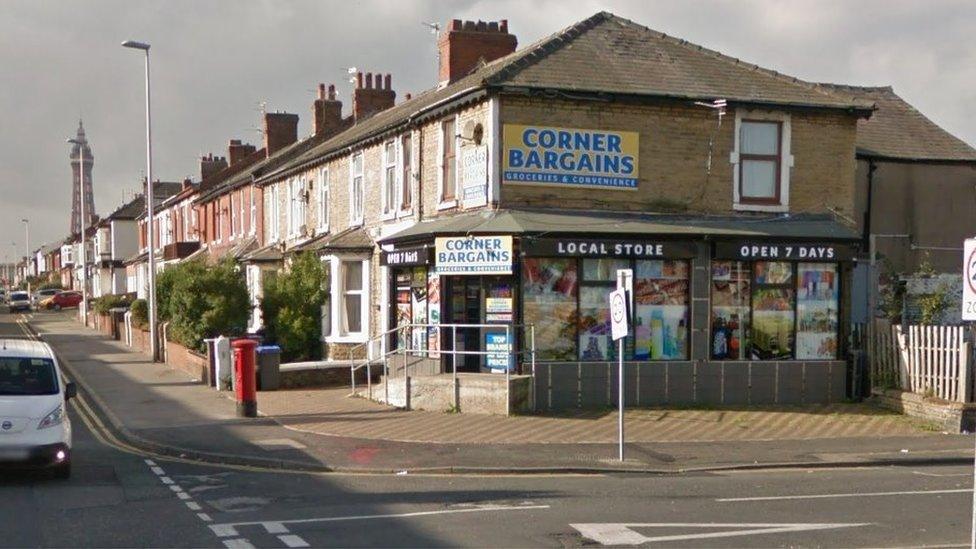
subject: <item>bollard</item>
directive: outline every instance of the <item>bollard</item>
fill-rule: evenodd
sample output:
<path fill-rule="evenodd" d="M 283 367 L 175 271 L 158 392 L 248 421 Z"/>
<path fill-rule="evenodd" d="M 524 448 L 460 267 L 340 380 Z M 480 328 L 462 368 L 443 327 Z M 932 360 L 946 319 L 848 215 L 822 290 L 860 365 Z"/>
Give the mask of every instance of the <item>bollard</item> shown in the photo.
<path fill-rule="evenodd" d="M 234 365 L 235 397 L 237 405 L 237 415 L 241 417 L 257 417 L 256 389 L 255 356 L 256 342 L 249 339 L 238 339 L 232 342 Z"/>

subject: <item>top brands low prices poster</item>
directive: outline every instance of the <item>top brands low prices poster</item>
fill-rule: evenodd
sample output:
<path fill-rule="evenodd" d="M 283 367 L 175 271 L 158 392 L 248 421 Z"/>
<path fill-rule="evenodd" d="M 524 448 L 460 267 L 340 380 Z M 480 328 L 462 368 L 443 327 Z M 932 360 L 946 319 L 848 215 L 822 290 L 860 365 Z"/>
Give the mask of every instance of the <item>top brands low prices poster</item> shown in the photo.
<path fill-rule="evenodd" d="M 639 134 L 635 132 L 604 130 L 558 128 L 554 127 L 505 124 L 503 135 L 503 182 L 508 183 L 539 184 L 545 185 L 629 189 L 636 189 L 638 185 Z"/>

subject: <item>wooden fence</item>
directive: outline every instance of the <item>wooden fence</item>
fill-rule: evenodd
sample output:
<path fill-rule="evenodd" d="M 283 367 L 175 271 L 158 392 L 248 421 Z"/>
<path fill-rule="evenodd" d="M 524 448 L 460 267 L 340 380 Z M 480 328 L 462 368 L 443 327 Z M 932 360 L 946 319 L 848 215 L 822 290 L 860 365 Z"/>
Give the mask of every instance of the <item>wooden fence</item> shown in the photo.
<path fill-rule="evenodd" d="M 966 340 L 966 330 L 963 326 L 893 325 L 883 321 L 876 321 L 874 328 L 871 361 L 872 384 L 876 387 L 887 388 L 899 388 L 906 391 L 958 402 L 971 402 L 973 397 L 971 388 L 972 370 L 971 343 Z"/>

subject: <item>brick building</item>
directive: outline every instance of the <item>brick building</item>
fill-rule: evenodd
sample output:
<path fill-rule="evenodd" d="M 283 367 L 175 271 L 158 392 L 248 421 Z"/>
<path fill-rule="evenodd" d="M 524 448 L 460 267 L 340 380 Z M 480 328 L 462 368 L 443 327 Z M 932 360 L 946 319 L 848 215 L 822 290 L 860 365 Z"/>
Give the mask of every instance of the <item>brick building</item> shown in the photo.
<path fill-rule="evenodd" d="M 662 34 L 612 14 L 599 13 L 519 51 L 506 22 L 451 22 L 441 38 L 441 66 L 435 87 L 397 103 L 390 76 L 358 75 L 349 116 L 323 86 L 313 107 L 316 134 L 296 144 L 294 153 L 251 175 L 263 195 L 263 233 L 246 259 L 251 279 L 296 251 L 313 251 L 328 263 L 330 300 L 324 313 L 323 340 L 330 359 L 340 360 L 369 341 L 385 351 L 407 346 L 425 356 L 424 369 L 450 372 L 454 358 L 463 372 L 529 371 L 530 332 L 535 330 L 535 403 L 539 409 L 606 405 L 614 390 L 611 371 L 617 353 L 609 337 L 606 297 L 618 267 L 634 271 L 633 333 L 625 350 L 634 403 L 710 403 L 823 402 L 845 398 L 848 374 L 843 337 L 849 304 L 848 280 L 859 241 L 855 184 L 857 123 L 871 116 L 875 103 L 841 90 L 783 75 Z M 418 326 L 389 336 L 381 335 L 406 323 Z M 483 353 L 513 346 L 516 356 Z M 483 354 L 451 355 L 460 349 Z"/>

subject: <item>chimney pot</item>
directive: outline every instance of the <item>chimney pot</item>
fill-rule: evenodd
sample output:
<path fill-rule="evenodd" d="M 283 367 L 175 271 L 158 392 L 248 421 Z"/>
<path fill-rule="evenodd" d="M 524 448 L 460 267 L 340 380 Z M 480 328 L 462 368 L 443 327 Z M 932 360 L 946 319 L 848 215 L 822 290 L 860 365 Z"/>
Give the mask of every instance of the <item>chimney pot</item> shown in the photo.
<path fill-rule="evenodd" d="M 454 19 L 450 22 L 448 30 L 451 31 L 456 31 L 461 30 L 462 26 L 462 21 L 459 19 Z"/>
<path fill-rule="evenodd" d="M 368 89 L 372 89 L 373 87 L 373 77 L 372 73 L 368 72 L 365 75 L 365 88 Z"/>
<path fill-rule="evenodd" d="M 335 134 L 342 126 L 342 103 L 336 100 L 336 90 L 333 84 L 329 85 L 326 93 L 324 84 L 320 84 L 320 97 L 313 103 L 313 131 L 315 136 L 326 134 Z"/>
<path fill-rule="evenodd" d="M 353 93 L 353 121 L 359 121 L 393 106 L 395 102 L 395 93 L 392 88 L 392 76 L 388 74 L 376 73 L 374 79 L 374 73 L 368 72 L 365 75 L 365 85 L 355 89 Z"/>
<path fill-rule="evenodd" d="M 333 101 L 336 100 L 336 90 L 334 85 L 331 83 L 328 87 L 328 99 Z"/>
<path fill-rule="evenodd" d="M 508 33 L 508 19 L 504 19 L 499 21 L 499 32 L 504 33 Z"/>
<path fill-rule="evenodd" d="M 384 89 L 388 90 L 392 90 L 392 75 L 388 73 L 387 73 L 384 78 Z"/>
<path fill-rule="evenodd" d="M 325 84 L 323 83 L 319 83 L 318 85 L 318 89 L 317 98 L 321 100 L 326 98 L 325 89 Z"/>
<path fill-rule="evenodd" d="M 356 79 L 356 88 L 362 88 L 363 86 L 363 73 L 361 72 L 357 72 Z"/>

